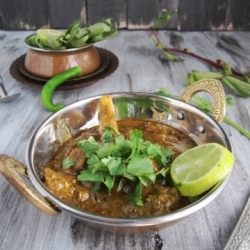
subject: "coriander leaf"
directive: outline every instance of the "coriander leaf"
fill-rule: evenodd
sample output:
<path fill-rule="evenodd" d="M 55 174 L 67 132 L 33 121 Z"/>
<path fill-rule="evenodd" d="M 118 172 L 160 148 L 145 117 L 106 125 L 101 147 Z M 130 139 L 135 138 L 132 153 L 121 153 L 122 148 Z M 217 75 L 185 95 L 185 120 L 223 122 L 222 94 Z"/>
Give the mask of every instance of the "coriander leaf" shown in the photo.
<path fill-rule="evenodd" d="M 142 193 L 142 186 L 140 182 L 138 182 L 138 183 L 134 189 L 134 190 L 129 193 L 126 197 L 129 199 L 133 200 L 134 201 L 136 205 L 142 206 L 143 204 L 141 193 Z"/>
<path fill-rule="evenodd" d="M 150 181 L 154 183 L 156 178 L 156 175 L 154 174 L 146 174 L 148 175 L 144 175 L 138 176 L 138 177 L 141 183 L 145 186 L 147 186 Z"/>
<path fill-rule="evenodd" d="M 133 182 L 139 181 L 138 180 L 138 178 L 132 174 L 127 171 L 123 174 L 123 177 Z"/>
<path fill-rule="evenodd" d="M 122 187 L 123 189 L 124 180 L 126 179 L 122 178 L 121 178 L 118 185 L 117 190 L 117 192 L 121 191 Z"/>
<path fill-rule="evenodd" d="M 99 156 L 93 155 L 87 160 L 88 166 L 88 168 L 91 169 L 92 172 L 101 171 L 108 171 L 107 165 L 106 167 L 105 165 L 100 158 L 97 157 Z"/>
<path fill-rule="evenodd" d="M 114 183 L 115 178 L 112 176 L 111 176 L 107 173 L 103 175 L 104 179 L 103 183 L 104 183 L 109 190 L 110 192 L 112 188 Z"/>
<path fill-rule="evenodd" d="M 110 129 L 108 128 L 104 128 L 104 133 L 103 131 L 102 139 L 106 142 L 113 142 L 114 141 L 114 137 Z"/>
<path fill-rule="evenodd" d="M 74 163 L 74 160 L 68 157 L 67 157 L 63 159 L 62 163 L 62 167 L 63 169 L 68 168 L 74 165 L 75 161 Z"/>
<path fill-rule="evenodd" d="M 159 154 L 161 164 L 165 166 L 167 163 L 169 158 L 172 154 L 172 153 L 169 149 L 165 148 L 161 148 L 161 154 Z M 156 157 L 156 161 L 158 162 L 158 160 Z"/>
<path fill-rule="evenodd" d="M 131 158 L 129 164 L 128 162 L 127 169 L 128 173 L 129 173 L 136 176 L 142 176 L 146 174 L 152 174 L 154 173 L 153 166 L 153 161 L 146 156 L 137 154 L 134 154 Z"/>
<path fill-rule="evenodd" d="M 148 147 L 146 148 L 147 156 L 151 158 L 155 158 L 157 155 L 161 154 L 161 147 L 160 149 L 159 145 L 150 143 L 148 143 Z"/>
<path fill-rule="evenodd" d="M 78 146 L 82 149 L 85 154 L 85 155 L 88 159 L 92 154 L 96 152 L 97 149 L 98 151 L 99 145 L 99 144 L 92 136 L 90 137 L 86 140 L 82 140 L 78 142 Z"/>
<path fill-rule="evenodd" d="M 101 143 L 97 151 L 96 152 L 96 153 L 99 158 L 103 158 L 107 157 L 111 155 L 113 155 L 113 153 L 117 150 L 116 145 L 115 145 L 112 143 L 103 143 L 102 145 Z"/>
<path fill-rule="evenodd" d="M 169 167 L 167 168 L 163 168 L 154 175 L 163 175 L 161 176 L 165 177 L 167 172 L 168 172 L 170 168 Z"/>
<path fill-rule="evenodd" d="M 103 172 L 99 171 L 94 172 L 89 169 L 81 171 L 79 175 L 77 177 L 78 180 L 83 181 L 101 182 L 104 182 L 104 179 Z"/>
<path fill-rule="evenodd" d="M 117 138 L 116 136 L 115 144 L 117 148 L 115 152 L 115 149 L 113 152 L 113 156 L 121 155 L 117 153 L 120 152 L 122 154 L 123 158 L 125 158 L 129 157 L 130 154 L 131 156 L 132 150 L 132 145 L 131 141 L 127 140 L 122 136 L 118 136 Z"/>
<path fill-rule="evenodd" d="M 133 131 L 130 136 L 130 140 L 132 144 L 132 155 L 136 152 L 138 153 L 139 152 L 140 144 L 142 141 L 142 131 L 136 129 L 134 130 Z"/>
<path fill-rule="evenodd" d="M 124 172 L 125 174 L 126 168 L 120 157 L 116 158 L 118 157 L 110 157 L 110 156 L 107 158 L 102 159 L 102 162 L 106 165 L 109 170 L 110 175 L 114 176 L 115 175 L 122 175 Z"/>

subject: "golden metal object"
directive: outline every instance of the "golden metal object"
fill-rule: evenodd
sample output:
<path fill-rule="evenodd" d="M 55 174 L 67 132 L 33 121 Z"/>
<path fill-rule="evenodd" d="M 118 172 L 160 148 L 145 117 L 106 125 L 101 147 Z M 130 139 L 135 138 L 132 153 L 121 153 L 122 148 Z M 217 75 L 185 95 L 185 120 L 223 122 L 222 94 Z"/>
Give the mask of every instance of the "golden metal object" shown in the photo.
<path fill-rule="evenodd" d="M 213 97 L 214 101 L 214 109 L 212 115 L 212 116 L 218 123 L 222 122 L 225 116 L 226 110 L 226 98 L 224 90 L 222 85 L 220 81 L 215 79 L 203 79 L 192 84 L 187 87 L 183 94 L 182 93 L 181 100 L 182 100 L 188 103 L 189 103 L 193 96 L 197 93 L 203 91 L 207 92 Z"/>
<path fill-rule="evenodd" d="M 13 158 L 6 155 L 0 154 L 0 172 L 15 189 L 32 204 L 41 211 L 47 214 L 48 215 L 55 216 L 59 215 L 61 211 L 55 208 L 43 197 L 29 187 L 19 175 L 18 173 L 25 174 L 23 175 L 27 176 L 27 172 L 25 166 Z"/>

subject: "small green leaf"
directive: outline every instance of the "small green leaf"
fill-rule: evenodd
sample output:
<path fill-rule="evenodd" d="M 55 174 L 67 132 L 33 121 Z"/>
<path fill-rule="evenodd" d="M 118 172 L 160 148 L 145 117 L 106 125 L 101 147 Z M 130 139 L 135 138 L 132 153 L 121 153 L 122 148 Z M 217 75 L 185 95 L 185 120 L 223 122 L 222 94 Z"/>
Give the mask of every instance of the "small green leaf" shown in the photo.
<path fill-rule="evenodd" d="M 74 165 L 75 161 L 74 163 L 74 160 L 68 157 L 67 157 L 63 159 L 62 164 L 62 168 L 64 169 L 69 168 Z"/>
<path fill-rule="evenodd" d="M 112 133 L 110 128 L 104 128 L 104 131 L 102 135 L 102 139 L 106 142 L 113 142 L 114 141 L 114 137 Z"/>
<path fill-rule="evenodd" d="M 162 9 L 158 15 L 158 17 L 156 21 L 154 23 L 153 28 L 157 28 L 162 27 L 165 23 L 171 19 L 173 15 L 177 12 L 177 9 L 176 9 L 172 11 L 167 11 L 166 9 Z"/>
<path fill-rule="evenodd" d="M 78 180 L 83 181 L 87 181 L 100 182 L 104 182 L 104 179 L 103 172 L 99 171 L 95 172 L 92 172 L 92 171 L 88 169 L 86 170 L 81 171 L 79 175 L 77 177 Z"/>
<path fill-rule="evenodd" d="M 78 142 L 78 146 L 80 147 L 85 154 L 85 155 L 87 158 L 91 157 L 91 155 L 97 151 L 99 147 L 99 144 L 92 136 L 90 137 L 86 140 L 82 140 Z"/>
<path fill-rule="evenodd" d="M 153 174 L 154 172 L 153 167 L 152 160 L 151 160 L 143 155 L 134 154 L 131 158 L 129 164 L 128 162 L 127 169 L 128 173 L 129 173 L 135 176 L 142 176 L 146 174 Z"/>
<path fill-rule="evenodd" d="M 142 196 L 141 194 L 142 190 L 142 186 L 141 182 L 138 182 L 138 183 L 134 189 L 134 190 L 129 193 L 126 197 L 129 199 L 133 200 L 134 201 L 136 205 L 141 206 L 143 205 Z"/>

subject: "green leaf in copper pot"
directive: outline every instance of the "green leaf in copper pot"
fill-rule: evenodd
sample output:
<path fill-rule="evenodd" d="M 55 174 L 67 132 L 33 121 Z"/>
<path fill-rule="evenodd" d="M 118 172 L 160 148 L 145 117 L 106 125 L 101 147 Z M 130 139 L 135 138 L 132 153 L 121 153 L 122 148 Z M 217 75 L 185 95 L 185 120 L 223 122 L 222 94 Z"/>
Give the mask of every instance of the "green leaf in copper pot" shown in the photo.
<path fill-rule="evenodd" d="M 112 21 L 111 23 L 112 18 L 108 18 L 108 19 L 103 20 L 99 22 L 89 26 L 87 28 L 90 34 L 89 33 L 89 38 L 92 39 L 92 38 L 101 34 L 104 32 L 110 32 L 112 28 Z"/>
<path fill-rule="evenodd" d="M 68 47 L 73 48 L 77 48 L 82 47 L 87 44 L 87 42 L 89 38 L 88 34 L 86 31 L 86 35 L 82 36 L 83 37 L 73 39 L 68 45 Z"/>
<path fill-rule="evenodd" d="M 90 26 L 87 28 L 89 32 L 89 38 L 88 43 L 92 43 L 100 41 L 106 39 L 106 38 L 114 36 L 118 34 L 117 27 L 116 23 L 112 24 L 112 18 L 108 18 Z"/>
<path fill-rule="evenodd" d="M 35 34 L 34 34 L 30 36 L 25 39 L 25 42 L 30 45 L 36 47 L 40 47 L 40 45 L 38 39 L 39 39 L 37 35 Z"/>
<path fill-rule="evenodd" d="M 37 40 L 39 40 L 39 44 L 44 48 L 59 49 L 63 49 L 64 47 L 62 41 L 60 41 L 60 39 L 64 34 L 64 32 L 58 30 L 52 29 L 38 29 L 36 33 L 37 36 Z"/>

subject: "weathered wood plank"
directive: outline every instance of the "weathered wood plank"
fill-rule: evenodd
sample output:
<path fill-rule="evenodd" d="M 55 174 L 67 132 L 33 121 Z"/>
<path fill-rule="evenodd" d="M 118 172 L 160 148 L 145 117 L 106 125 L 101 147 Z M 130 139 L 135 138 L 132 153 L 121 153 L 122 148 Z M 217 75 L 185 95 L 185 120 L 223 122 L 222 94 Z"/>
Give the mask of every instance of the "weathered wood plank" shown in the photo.
<path fill-rule="evenodd" d="M 164 1 L 158 0 L 138 1 L 128 0 L 128 29 L 146 29 L 150 28 L 156 19 L 161 9 L 166 9 L 170 11 L 177 9 L 179 4 L 179 0 L 162 0 Z M 176 30 L 177 28 L 177 14 L 176 14 L 166 23 L 167 24 L 161 28 L 169 29 L 173 29 Z"/>
<path fill-rule="evenodd" d="M 66 28 L 76 20 L 81 19 L 83 23 L 83 25 L 86 25 L 87 19 L 86 6 L 86 1 L 73 1 L 75 2 L 69 1 L 65 1 L 63 2 L 59 0 L 49 0 L 48 2 L 48 6 L 50 18 L 50 26 L 54 28 L 64 29 Z"/>
<path fill-rule="evenodd" d="M 47 1 L 13 0 L 0 0 L 0 12 L 1 28 L 5 30 L 24 30 L 37 29 L 42 27 L 44 28 L 49 27 L 49 15 L 47 7 Z"/>
<path fill-rule="evenodd" d="M 100 0 L 87 0 L 87 4 L 88 24 L 92 24 L 104 19 L 112 17 L 115 22 L 117 22 L 118 27 L 121 28 L 127 28 L 127 18 L 126 20 L 127 14 L 127 1 L 125 0 L 108 0 L 104 1 Z"/>
<path fill-rule="evenodd" d="M 209 1 L 203 0 L 189 0 L 187 1 L 180 1 L 179 12 L 179 30 L 185 31 L 189 31 L 218 30 L 225 30 L 226 28 L 225 24 L 228 2 L 228 0 L 213 0 Z"/>
<path fill-rule="evenodd" d="M 229 0 L 229 6 L 228 17 L 226 21 L 227 29 L 230 30 L 250 30 L 250 14 L 249 16 L 250 10 L 250 1 L 249 1 Z"/>

